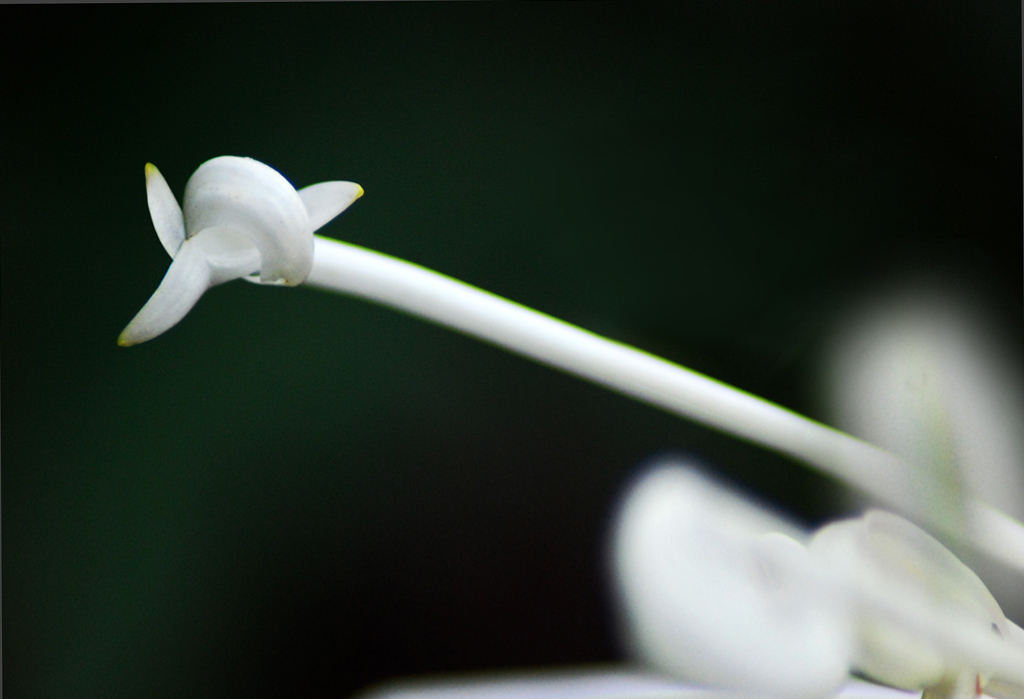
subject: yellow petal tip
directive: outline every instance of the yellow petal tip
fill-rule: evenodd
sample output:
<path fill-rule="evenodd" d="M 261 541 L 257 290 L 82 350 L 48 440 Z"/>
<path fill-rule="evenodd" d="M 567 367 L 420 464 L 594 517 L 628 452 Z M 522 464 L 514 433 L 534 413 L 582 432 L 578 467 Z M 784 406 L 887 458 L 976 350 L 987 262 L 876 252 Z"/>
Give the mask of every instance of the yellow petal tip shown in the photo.
<path fill-rule="evenodd" d="M 159 172 L 155 165 L 147 162 L 145 166 L 145 174 L 147 179 L 151 176 L 155 174 L 159 174 Z"/>
<path fill-rule="evenodd" d="M 117 345 L 121 347 L 128 347 L 137 344 L 131 340 L 128 333 L 127 327 L 117 338 Z"/>
<path fill-rule="evenodd" d="M 364 190 L 361 186 L 357 184 L 358 191 L 355 198 L 357 199 L 363 196 L 364 192 Z"/>

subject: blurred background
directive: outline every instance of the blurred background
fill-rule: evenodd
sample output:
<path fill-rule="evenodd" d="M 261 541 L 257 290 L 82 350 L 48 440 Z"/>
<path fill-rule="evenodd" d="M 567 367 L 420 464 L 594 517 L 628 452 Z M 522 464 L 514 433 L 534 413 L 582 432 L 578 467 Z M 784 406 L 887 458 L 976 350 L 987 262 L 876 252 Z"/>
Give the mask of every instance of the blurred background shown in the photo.
<path fill-rule="evenodd" d="M 621 341 L 646 349 L 815 417 L 826 418 L 819 391 L 822 354 L 844 309 L 878 286 L 924 276 L 977 300 L 1019 364 L 1022 353 L 1021 7 L 1015 2 L 582 4 L 430 3 L 3 7 L 0 82 L 0 229 L 2 280 L 4 683 L 10 697 L 344 696 L 396 676 L 621 660 L 605 569 L 605 545 L 617 495 L 641 465 L 658 454 L 687 454 L 811 526 L 848 508 L 834 483 L 777 456 L 388 309 L 311 290 L 228 284 L 211 291 L 176 329 L 146 345 L 121 350 L 115 338 L 154 290 L 169 264 L 146 210 L 143 165 L 155 162 L 179 198 L 189 175 L 206 159 L 228 153 L 271 163 L 299 186 L 330 179 L 356 180 L 367 194 L 323 233 L 420 263 Z"/>

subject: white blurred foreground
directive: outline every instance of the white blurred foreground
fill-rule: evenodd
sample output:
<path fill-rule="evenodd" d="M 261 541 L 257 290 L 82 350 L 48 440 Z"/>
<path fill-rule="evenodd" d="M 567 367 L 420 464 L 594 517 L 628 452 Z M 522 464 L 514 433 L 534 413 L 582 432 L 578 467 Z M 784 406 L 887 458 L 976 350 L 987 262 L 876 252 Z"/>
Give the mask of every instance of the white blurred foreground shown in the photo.
<path fill-rule="evenodd" d="M 720 699 L 755 696 L 741 692 L 702 688 L 669 680 L 654 674 L 626 667 L 593 666 L 550 671 L 509 672 L 502 674 L 470 676 L 465 675 L 395 682 L 377 687 L 359 695 L 358 699 L 655 699 Z M 838 699 L 908 699 L 916 694 L 851 679 L 837 695 Z"/>
<path fill-rule="evenodd" d="M 625 497 L 618 515 L 611 553 L 623 624 L 633 658 L 652 670 L 642 671 L 626 666 L 438 678 L 396 682 L 366 691 L 359 699 L 618 699 L 747 697 L 876 699 L 918 696 L 923 689 L 925 699 L 972 699 L 983 692 L 997 699 L 1024 699 L 1024 632 L 1005 615 L 979 578 L 930 535 L 899 516 L 880 511 L 826 525 L 812 535 L 681 461 L 665 460 L 643 472 Z M 882 684 L 857 681 L 852 672 Z"/>
<path fill-rule="evenodd" d="M 812 536 L 682 462 L 666 461 L 644 473 L 625 499 L 613 543 L 614 567 L 626 629 L 635 656 L 649 666 L 676 678 L 746 693 L 809 699 L 836 694 L 854 671 L 886 685 L 924 692 L 933 699 L 970 699 L 998 678 L 992 689 L 1016 697 L 1024 686 L 1024 632 L 1006 617 L 981 580 L 935 539 L 903 518 L 880 511 L 826 525 Z"/>
<path fill-rule="evenodd" d="M 809 538 L 794 525 L 718 485 L 696 471 L 666 461 L 643 475 L 628 494 L 619 516 L 613 548 L 614 570 L 633 655 L 660 671 L 704 685 L 791 697 L 812 697 L 829 695 L 846 680 L 853 647 L 852 621 L 841 596 L 813 564 L 803 542 Z"/>
<path fill-rule="evenodd" d="M 1024 495 L 1021 383 L 1012 361 L 1002 362 L 977 309 L 960 305 L 956 297 L 915 286 L 895 294 L 881 294 L 842 324 L 831 355 L 827 384 L 837 421 L 852 432 L 901 456 L 882 470 L 867 469 L 847 483 L 861 483 L 870 472 L 876 490 L 888 490 L 887 502 L 916 515 L 952 539 L 993 588 L 927 532 L 900 516 L 879 509 L 808 532 L 682 461 L 663 460 L 641 473 L 620 504 L 610 556 L 622 625 L 632 658 L 662 676 L 624 666 L 428 680 L 390 684 L 365 695 L 370 699 L 499 699 L 517 697 L 544 699 L 646 699 L 650 697 L 777 697 L 788 699 L 923 696 L 927 699 L 973 699 L 983 693 L 997 699 L 1024 699 L 1024 631 L 1004 615 L 997 597 L 1019 617 L 1023 595 L 1024 531 L 1019 522 Z M 955 535 L 967 531 L 974 550 Z M 854 680 L 852 673 L 880 684 Z"/>

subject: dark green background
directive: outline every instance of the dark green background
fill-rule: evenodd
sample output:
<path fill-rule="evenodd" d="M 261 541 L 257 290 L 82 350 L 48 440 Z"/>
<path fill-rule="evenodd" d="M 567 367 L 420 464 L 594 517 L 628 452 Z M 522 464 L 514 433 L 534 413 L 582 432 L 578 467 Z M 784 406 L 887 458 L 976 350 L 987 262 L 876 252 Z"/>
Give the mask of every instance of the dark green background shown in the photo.
<path fill-rule="evenodd" d="M 367 194 L 324 233 L 418 262 L 815 415 L 813 371 L 829 326 L 856 293 L 917 270 L 940 270 L 980 293 L 1019 340 L 1022 286 L 1020 5 L 1016 2 L 679 3 L 683 5 L 319 4 L 3 8 L 0 119 L 2 274 L 4 684 L 10 697 L 344 696 L 379 680 L 410 674 L 619 659 L 603 572 L 604 540 L 616 494 L 643 461 L 664 452 L 689 453 L 813 523 L 832 512 L 828 482 L 787 461 L 393 311 L 319 292 L 228 284 L 209 293 L 179 327 L 148 345 L 120 350 L 114 338 L 156 287 L 168 264 L 147 213 L 142 165 L 155 162 L 177 195 L 200 162 L 222 154 L 248 155 L 274 165 L 299 186 L 332 178 L 358 181 Z"/>

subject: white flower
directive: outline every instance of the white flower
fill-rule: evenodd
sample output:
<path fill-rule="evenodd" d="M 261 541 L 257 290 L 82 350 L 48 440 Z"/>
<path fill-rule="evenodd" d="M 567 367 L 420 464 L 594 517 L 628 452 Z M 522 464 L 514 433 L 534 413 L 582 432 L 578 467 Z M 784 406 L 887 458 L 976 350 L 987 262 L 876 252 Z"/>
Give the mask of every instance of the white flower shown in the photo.
<path fill-rule="evenodd" d="M 161 241 L 174 260 L 158 290 L 118 338 L 121 345 L 136 344 L 155 337 L 177 323 L 209 287 L 240 277 L 260 282 L 293 285 L 302 283 L 379 302 L 475 337 L 692 420 L 793 457 L 954 538 L 965 539 L 965 533 L 923 502 L 905 497 L 915 486 L 914 474 L 905 461 L 883 449 L 713 379 L 624 344 L 618 343 L 420 266 L 344 242 L 313 235 L 313 231 L 332 219 L 362 194 L 361 186 L 348 182 L 326 182 L 297 191 L 276 170 L 250 159 L 225 156 L 203 163 L 186 186 L 184 215 L 157 169 L 147 166 L 147 185 L 151 215 Z M 968 493 L 963 506 L 981 526 L 969 528 L 966 535 L 972 545 L 1024 573 L 1024 526 Z M 1001 541 L 1021 541 L 1021 546 L 992 548 L 989 539 L 999 529 Z"/>
<path fill-rule="evenodd" d="M 325 182 L 297 190 L 278 172 L 265 164 L 248 158 L 222 156 L 203 163 L 186 184 L 183 212 L 163 177 L 152 163 L 146 166 L 147 195 L 151 216 L 161 242 L 174 261 L 155 293 L 119 336 L 118 345 L 128 346 L 147 341 L 168 330 L 184 317 L 208 288 L 243 276 L 264 284 L 298 285 L 307 279 L 313 264 L 314 245 L 313 232 L 342 212 L 364 192 L 359 185 L 349 182 Z"/>
<path fill-rule="evenodd" d="M 614 569 L 634 653 L 647 664 L 678 679 L 724 689 L 795 698 L 829 696 L 846 683 L 851 670 L 898 689 L 924 691 L 936 699 L 970 699 L 996 676 L 999 686 L 1018 693 L 1024 682 L 1024 632 L 1006 617 L 981 580 L 935 539 L 902 517 L 879 511 L 827 525 L 810 538 L 791 524 L 683 465 L 669 462 L 647 472 L 627 496 L 618 521 L 613 547 Z"/>
<path fill-rule="evenodd" d="M 824 528 L 807 549 L 805 533 L 690 472 L 669 469 L 656 472 L 634 490 L 625 507 L 616 540 L 616 572 L 640 655 L 662 670 L 722 687 L 793 697 L 817 697 L 837 690 L 852 667 L 897 686 L 928 689 L 936 698 L 967 697 L 992 674 L 1017 694 L 1024 685 L 1024 632 L 1007 620 L 980 580 L 931 537 L 900 517 L 877 513 Z M 155 228 L 173 262 L 159 288 L 118 339 L 126 346 L 153 338 L 178 322 L 209 287 L 238 278 L 270 284 L 296 285 L 303 283 L 380 302 L 470 335 L 709 426 L 797 458 L 996 558 L 1018 573 L 1024 569 L 1024 527 L 964 489 L 961 500 L 970 523 L 966 533 L 922 498 L 907 498 L 919 482 L 906 462 L 892 453 L 685 368 L 530 309 L 409 262 L 312 234 L 363 194 L 358 184 L 331 181 L 296 191 L 278 171 L 248 158 L 222 157 L 203 163 L 187 184 L 183 212 L 155 167 L 146 165 L 148 201 Z"/>

